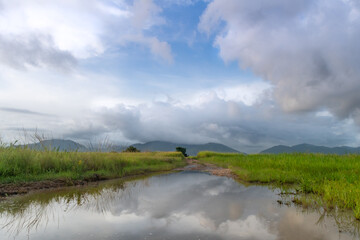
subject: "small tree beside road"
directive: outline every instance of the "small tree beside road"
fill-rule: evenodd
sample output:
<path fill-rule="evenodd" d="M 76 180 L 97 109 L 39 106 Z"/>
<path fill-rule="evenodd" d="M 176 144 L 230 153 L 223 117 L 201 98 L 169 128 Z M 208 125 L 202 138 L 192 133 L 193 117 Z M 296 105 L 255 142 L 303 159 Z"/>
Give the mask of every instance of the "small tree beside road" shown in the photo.
<path fill-rule="evenodd" d="M 123 152 L 139 152 L 141 151 L 136 148 L 132 146 L 130 146 L 126 148 Z"/>
<path fill-rule="evenodd" d="M 186 148 L 180 147 L 176 147 L 176 151 L 179 152 L 181 152 L 185 157 L 189 157 L 188 156 L 186 153 Z"/>

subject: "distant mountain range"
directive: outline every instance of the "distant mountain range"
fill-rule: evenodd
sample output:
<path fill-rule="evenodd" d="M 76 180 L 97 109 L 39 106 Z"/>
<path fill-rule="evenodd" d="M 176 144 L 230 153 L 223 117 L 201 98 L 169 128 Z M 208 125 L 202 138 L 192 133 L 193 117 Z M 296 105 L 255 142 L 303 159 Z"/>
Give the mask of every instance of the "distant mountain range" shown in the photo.
<path fill-rule="evenodd" d="M 300 144 L 289 147 L 291 146 L 280 145 L 272 147 L 261 152 L 259 153 L 269 153 L 273 154 L 282 153 L 316 153 L 333 154 L 337 154 L 341 155 L 343 154 L 360 153 L 360 147 L 356 148 L 344 146 L 336 147 L 331 147 L 319 146 L 308 144 Z"/>
<path fill-rule="evenodd" d="M 191 156 L 196 156 L 198 152 L 203 151 L 223 152 L 226 153 L 238 153 L 240 152 L 236 150 L 229 147 L 225 145 L 216 143 L 198 144 L 199 145 L 191 144 L 184 144 L 174 143 L 162 141 L 151 141 L 153 142 L 148 142 L 143 144 L 137 143 L 139 144 L 135 144 L 131 145 L 133 146 L 141 151 L 175 151 L 176 147 L 181 147 L 186 148 L 186 153 Z"/>
<path fill-rule="evenodd" d="M 40 142 L 26 145 L 28 147 L 31 149 L 38 150 L 46 150 L 44 149 L 50 150 L 69 151 L 88 151 L 88 149 L 83 145 L 78 143 L 71 140 L 53 139 L 49 140 L 44 140 Z"/>
<path fill-rule="evenodd" d="M 131 145 L 142 151 L 175 151 L 176 147 L 185 147 L 188 155 L 193 156 L 197 155 L 198 152 L 202 151 L 225 152 L 234 153 L 238 153 L 238 151 L 222 144 L 214 143 L 201 144 L 197 145 L 193 144 L 181 144 L 162 141 L 153 141 L 142 144 L 140 143 Z M 53 139 L 49 140 L 45 140 L 37 143 L 25 145 L 32 149 L 39 150 L 50 149 L 48 150 L 71 151 L 77 151 L 81 152 L 98 150 L 95 146 L 94 149 L 88 148 L 83 145 L 78 143 L 71 140 Z M 121 152 L 127 147 L 121 146 L 111 146 L 110 149 L 106 149 L 106 146 L 99 147 L 105 151 L 116 151 Z"/>
<path fill-rule="evenodd" d="M 240 153 L 240 152 L 225 145 L 217 143 L 197 144 L 184 144 L 161 141 L 152 141 L 145 143 L 139 143 L 131 145 L 143 152 L 146 151 L 175 151 L 176 147 L 181 147 L 186 148 L 187 155 L 196 156 L 199 151 L 208 151 L 228 153 Z M 340 154 L 338 155 L 356 153 L 360 154 L 360 147 L 355 148 L 346 146 L 336 147 L 332 147 L 318 146 L 304 143 L 302 144 L 291 146 L 280 145 L 269 148 L 260 152 L 261 153 L 271 154 L 286 153 L 313 153 L 336 154 Z M 45 140 L 37 143 L 25 145 L 30 148 L 37 150 L 42 150 L 46 149 L 64 151 L 80 151 L 78 152 L 95 151 L 101 149 L 104 151 L 114 151 L 121 152 L 127 147 L 123 146 L 111 146 L 109 150 L 105 145 L 98 148 L 96 146 L 88 147 L 71 140 L 52 139 L 50 140 Z"/>

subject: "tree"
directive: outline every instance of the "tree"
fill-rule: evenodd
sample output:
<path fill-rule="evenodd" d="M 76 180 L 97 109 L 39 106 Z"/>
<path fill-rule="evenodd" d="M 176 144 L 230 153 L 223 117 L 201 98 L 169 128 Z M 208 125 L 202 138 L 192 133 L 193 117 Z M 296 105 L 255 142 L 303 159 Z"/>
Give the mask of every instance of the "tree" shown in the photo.
<path fill-rule="evenodd" d="M 136 148 L 132 146 L 130 146 L 126 148 L 123 152 L 139 152 L 141 151 Z"/>
<path fill-rule="evenodd" d="M 185 157 L 189 157 L 188 156 L 186 153 L 186 148 L 180 147 L 176 147 L 176 151 L 179 152 L 181 152 Z"/>

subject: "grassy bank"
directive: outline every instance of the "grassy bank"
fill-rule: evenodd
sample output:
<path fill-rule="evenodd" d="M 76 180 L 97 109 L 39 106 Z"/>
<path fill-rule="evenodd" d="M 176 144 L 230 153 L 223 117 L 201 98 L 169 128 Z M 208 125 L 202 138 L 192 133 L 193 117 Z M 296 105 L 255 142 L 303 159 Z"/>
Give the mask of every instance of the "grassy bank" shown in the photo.
<path fill-rule="evenodd" d="M 226 154 L 207 152 L 202 152 L 198 154 L 197 159 L 203 162 L 212 163 L 225 168 L 229 168 L 242 180 L 250 182 L 269 183 L 279 185 L 284 185 L 291 184 L 299 193 L 313 193 L 321 197 L 322 204 L 325 208 L 332 208 L 337 207 L 341 209 L 349 209 L 353 210 L 355 217 L 360 220 L 360 155 L 335 155 L 313 154 L 279 154 L 275 155 L 269 154 L 254 154 L 250 155 L 232 154 Z M 301 202 L 301 199 L 294 200 Z"/>
<path fill-rule="evenodd" d="M 67 152 L 45 151 L 37 151 L 28 149 L 14 148 L 0 148 L 0 183 L 22 182 L 31 181 L 51 180 L 55 179 L 64 178 L 76 180 L 81 180 L 96 174 L 102 177 L 111 178 L 142 174 L 148 172 L 171 170 L 177 167 L 185 165 L 184 159 L 181 153 L 171 152 L 157 152 L 135 153 L 113 153 L 91 152 Z"/>

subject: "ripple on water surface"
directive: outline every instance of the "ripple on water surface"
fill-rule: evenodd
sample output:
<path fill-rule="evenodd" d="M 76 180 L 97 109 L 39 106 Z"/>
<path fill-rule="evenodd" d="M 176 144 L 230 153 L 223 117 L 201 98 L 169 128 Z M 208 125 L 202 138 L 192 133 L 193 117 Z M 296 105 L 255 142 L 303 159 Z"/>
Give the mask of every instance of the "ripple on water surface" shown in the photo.
<path fill-rule="evenodd" d="M 38 240 L 61 239 L 76 239 L 80 240 L 105 239 L 113 240 L 118 239 L 242 239 L 246 240 L 267 239 L 305 239 L 309 240 L 314 239 L 357 239 L 357 235 L 353 235 L 348 232 L 340 232 L 335 219 L 314 211 L 303 212 L 300 208 L 282 206 L 277 203 L 278 195 L 266 187 L 260 186 L 252 186 L 246 187 L 228 178 L 213 176 L 205 173 L 191 172 L 181 172 L 151 177 L 146 179 L 124 182 L 119 180 L 100 183 L 94 186 L 69 188 L 53 191 L 40 192 L 12 198 L 0 203 L 0 239 L 34 239 Z"/>

